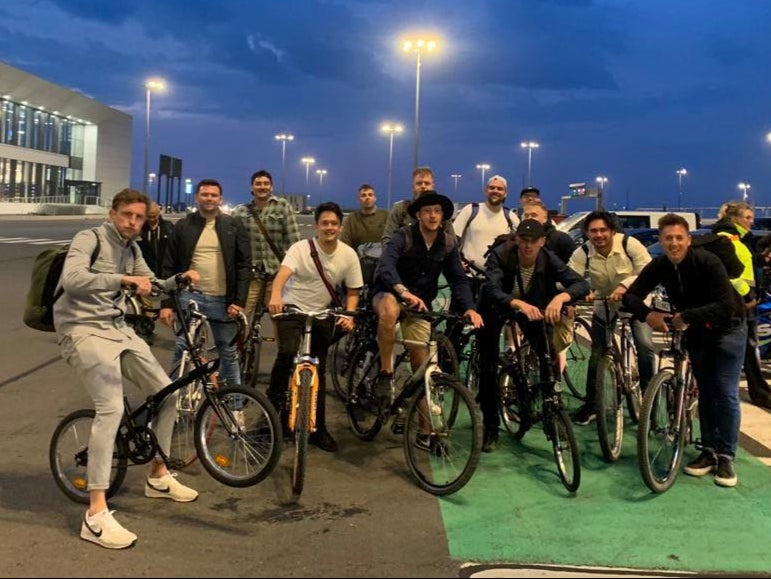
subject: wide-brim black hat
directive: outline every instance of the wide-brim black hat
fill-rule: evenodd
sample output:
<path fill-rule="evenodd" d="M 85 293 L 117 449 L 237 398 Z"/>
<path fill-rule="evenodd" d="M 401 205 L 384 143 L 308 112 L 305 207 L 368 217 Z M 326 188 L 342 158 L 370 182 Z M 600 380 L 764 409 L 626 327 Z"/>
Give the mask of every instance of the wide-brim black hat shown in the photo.
<path fill-rule="evenodd" d="M 407 211 L 412 218 L 416 218 L 417 213 L 422 207 L 437 205 L 441 206 L 443 214 L 443 220 L 448 220 L 452 218 L 454 211 L 454 206 L 452 202 L 449 198 L 434 191 L 425 191 L 419 198 L 415 200 L 408 206 Z"/>

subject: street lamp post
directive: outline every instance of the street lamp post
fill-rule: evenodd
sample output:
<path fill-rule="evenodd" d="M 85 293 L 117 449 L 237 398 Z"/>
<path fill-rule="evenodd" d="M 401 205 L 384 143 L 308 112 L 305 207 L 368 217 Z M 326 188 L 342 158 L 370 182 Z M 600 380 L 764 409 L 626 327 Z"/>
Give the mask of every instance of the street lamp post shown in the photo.
<path fill-rule="evenodd" d="M 305 164 L 306 174 L 306 187 L 309 186 L 309 166 L 315 163 L 315 159 L 312 157 L 303 157 L 301 160 L 302 163 Z"/>
<path fill-rule="evenodd" d="M 684 176 L 688 174 L 688 172 L 685 168 L 681 168 L 676 171 L 676 173 L 678 176 L 678 210 L 680 210 L 682 205 L 682 180 Z"/>
<path fill-rule="evenodd" d="M 393 149 L 394 135 L 397 134 L 401 134 L 403 130 L 402 125 L 395 123 L 386 122 L 381 125 L 381 132 L 389 135 L 389 147 L 388 170 L 387 208 L 391 208 L 392 178 Z"/>
<path fill-rule="evenodd" d="M 458 181 L 462 178 L 462 174 L 458 173 L 453 173 L 455 174 L 451 174 L 451 178 L 454 180 L 454 192 L 455 196 L 457 196 L 458 188 Z"/>
<path fill-rule="evenodd" d="M 481 170 L 481 174 L 482 188 L 484 191 L 485 187 L 485 173 L 492 167 L 488 164 L 484 163 L 482 164 L 478 164 L 477 163 L 476 168 Z"/>
<path fill-rule="evenodd" d="M 285 194 L 285 189 L 286 163 L 285 159 L 286 149 L 286 143 L 294 140 L 294 135 L 285 133 L 275 135 L 275 139 L 281 142 L 282 146 L 282 182 L 281 193 L 283 197 Z"/>
<path fill-rule="evenodd" d="M 165 80 L 158 78 L 152 78 L 145 81 L 146 95 L 146 131 L 144 153 L 143 180 L 143 192 L 147 194 L 149 185 L 148 180 L 149 155 L 150 141 L 150 124 L 151 94 L 152 91 L 163 92 L 166 87 Z"/>
<path fill-rule="evenodd" d="M 415 102 L 414 139 L 413 169 L 418 166 L 419 152 L 419 106 L 420 84 L 421 56 L 423 52 L 433 52 L 437 47 L 437 41 L 432 39 L 415 38 L 413 39 L 405 39 L 403 42 L 403 51 L 409 53 L 414 53 L 416 56 L 416 79 Z"/>
<path fill-rule="evenodd" d="M 596 177 L 596 181 L 599 185 L 598 202 L 598 207 L 601 211 L 604 207 L 604 190 L 605 186 L 608 181 L 608 177 L 603 176 Z"/>
<path fill-rule="evenodd" d="M 326 174 L 327 174 L 327 170 L 325 169 L 318 169 L 317 168 L 316 173 L 319 177 L 319 196 L 321 200 L 321 193 L 323 185 L 323 180 Z"/>
<path fill-rule="evenodd" d="M 522 142 L 520 144 L 521 148 L 529 150 L 528 151 L 527 176 L 527 181 L 526 185 L 528 186 L 532 185 L 531 175 L 532 161 L 532 150 L 540 147 L 539 143 L 532 141 Z"/>
<path fill-rule="evenodd" d="M 742 199 L 744 202 L 748 202 L 749 198 L 749 190 L 751 189 L 751 185 L 747 182 L 740 182 L 737 186 L 741 191 L 742 189 Z"/>

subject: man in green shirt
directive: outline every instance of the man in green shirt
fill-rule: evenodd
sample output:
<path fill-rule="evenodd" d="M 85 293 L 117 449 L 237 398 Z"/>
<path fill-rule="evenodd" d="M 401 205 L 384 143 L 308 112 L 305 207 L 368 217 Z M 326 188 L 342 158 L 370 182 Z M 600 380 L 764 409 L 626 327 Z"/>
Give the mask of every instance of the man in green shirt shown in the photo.
<path fill-rule="evenodd" d="M 345 218 L 339 240 L 350 246 L 355 250 L 361 245 L 367 243 L 380 243 L 389 213 L 387 209 L 377 209 L 376 204 L 376 194 L 372 185 L 364 183 L 358 188 L 358 195 L 360 207 L 358 211 L 351 213 Z"/>

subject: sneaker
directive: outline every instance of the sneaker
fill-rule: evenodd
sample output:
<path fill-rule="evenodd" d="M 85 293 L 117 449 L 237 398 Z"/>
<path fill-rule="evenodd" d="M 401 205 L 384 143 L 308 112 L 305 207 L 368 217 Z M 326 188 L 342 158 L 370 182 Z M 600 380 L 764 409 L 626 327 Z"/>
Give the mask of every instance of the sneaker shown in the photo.
<path fill-rule="evenodd" d="M 495 451 L 497 449 L 497 445 L 499 441 L 499 432 L 497 426 L 486 426 L 484 430 L 483 437 L 482 451 L 488 453 Z"/>
<path fill-rule="evenodd" d="M 315 446 L 326 452 L 331 452 L 329 453 L 337 452 L 338 448 L 338 444 L 328 431 L 324 427 L 310 434 L 308 441 Z"/>
<path fill-rule="evenodd" d="M 374 397 L 380 400 L 381 404 L 385 402 L 386 406 L 390 401 L 392 390 L 393 373 L 388 373 L 381 371 L 378 375 L 372 393 Z"/>
<path fill-rule="evenodd" d="M 242 410 L 233 410 L 232 413 L 237 425 L 242 432 L 246 430 L 244 411 Z"/>
<path fill-rule="evenodd" d="M 717 467 L 717 458 L 711 449 L 704 449 L 699 456 L 687 464 L 683 469 L 686 474 L 697 477 L 704 476 L 714 472 Z"/>
<path fill-rule="evenodd" d="M 715 471 L 714 480 L 715 484 L 725 487 L 736 487 L 738 480 L 734 466 L 734 461 L 733 457 L 726 455 L 718 455 L 717 460 L 717 466 Z"/>
<path fill-rule="evenodd" d="M 137 540 L 137 536 L 120 525 L 113 516 L 113 512 L 106 509 L 90 517 L 86 511 L 81 528 L 80 537 L 85 540 L 92 542 L 109 549 L 124 549 L 133 546 Z"/>
<path fill-rule="evenodd" d="M 159 478 L 146 478 L 145 496 L 149 498 L 166 498 L 171 499 L 177 502 L 190 502 L 198 499 L 198 492 L 180 483 L 176 479 L 176 474 L 167 474 Z"/>
<path fill-rule="evenodd" d="M 588 425 L 596 419 L 596 411 L 585 404 L 579 408 L 574 417 L 574 422 L 579 425 Z"/>
<path fill-rule="evenodd" d="M 431 434 L 420 434 L 419 432 L 416 436 L 414 445 L 417 449 L 429 452 L 431 451 Z"/>

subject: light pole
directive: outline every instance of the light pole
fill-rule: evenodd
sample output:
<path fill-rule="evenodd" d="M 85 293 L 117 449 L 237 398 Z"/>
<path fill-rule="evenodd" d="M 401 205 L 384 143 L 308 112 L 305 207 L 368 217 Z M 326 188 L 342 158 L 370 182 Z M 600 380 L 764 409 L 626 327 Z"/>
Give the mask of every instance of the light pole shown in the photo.
<path fill-rule="evenodd" d="M 294 135 L 285 133 L 275 135 L 275 139 L 281 142 L 282 146 L 282 182 L 281 193 L 283 197 L 285 194 L 285 178 L 286 172 L 285 163 L 286 143 L 294 140 Z"/>
<path fill-rule="evenodd" d="M 741 191 L 742 189 L 742 199 L 744 202 L 748 202 L 749 196 L 749 190 L 751 189 L 751 185 L 747 182 L 740 182 L 737 186 Z"/>
<path fill-rule="evenodd" d="M 148 172 L 150 140 L 150 124 L 151 94 L 152 91 L 163 92 L 166 87 L 165 80 L 158 78 L 152 78 L 145 81 L 146 95 L 146 134 L 144 152 L 143 183 L 143 192 L 147 194 L 149 185 L 148 180 Z"/>
<path fill-rule="evenodd" d="M 477 163 L 476 168 L 481 170 L 481 174 L 482 188 L 484 192 L 485 186 L 485 173 L 492 167 L 488 164 L 484 163 L 482 164 L 478 164 Z"/>
<path fill-rule="evenodd" d="M 325 169 L 318 169 L 317 168 L 316 173 L 319 177 L 319 196 L 321 200 L 321 193 L 323 185 L 323 180 L 326 174 L 327 174 L 327 170 Z"/>
<path fill-rule="evenodd" d="M 528 150 L 527 179 L 526 185 L 531 187 L 532 183 L 531 179 L 532 157 L 532 150 L 540 147 L 539 143 L 532 141 L 525 142 L 520 143 L 521 148 Z"/>
<path fill-rule="evenodd" d="M 305 164 L 306 174 L 306 187 L 309 186 L 309 166 L 315 163 L 315 159 L 312 157 L 303 157 L 301 160 L 302 163 Z"/>
<path fill-rule="evenodd" d="M 393 144 L 395 134 L 401 134 L 403 130 L 402 124 L 386 122 L 381 125 L 381 132 L 389 135 L 389 147 L 388 170 L 388 177 L 387 200 L 386 208 L 390 209 L 391 205 L 392 181 Z"/>
<path fill-rule="evenodd" d="M 678 210 L 682 209 L 681 208 L 682 202 L 682 180 L 684 176 L 688 174 L 688 172 L 685 168 L 681 168 L 676 171 L 676 173 L 678 176 Z"/>
<path fill-rule="evenodd" d="M 455 174 L 451 174 L 451 178 L 454 180 L 454 192 L 455 196 L 457 196 L 458 188 L 458 181 L 462 178 L 462 174 L 458 173 L 453 173 Z"/>
<path fill-rule="evenodd" d="M 598 207 L 601 211 L 604 206 L 604 191 L 605 185 L 608 181 L 608 178 L 603 176 L 596 177 L 596 181 L 599 185 Z"/>
<path fill-rule="evenodd" d="M 413 169 L 418 166 L 419 150 L 419 106 L 420 82 L 421 56 L 423 52 L 433 52 L 437 47 L 437 41 L 433 39 L 415 38 L 411 38 L 403 40 L 403 51 L 409 53 L 414 53 L 416 56 L 416 79 L 415 102 L 414 139 Z"/>

